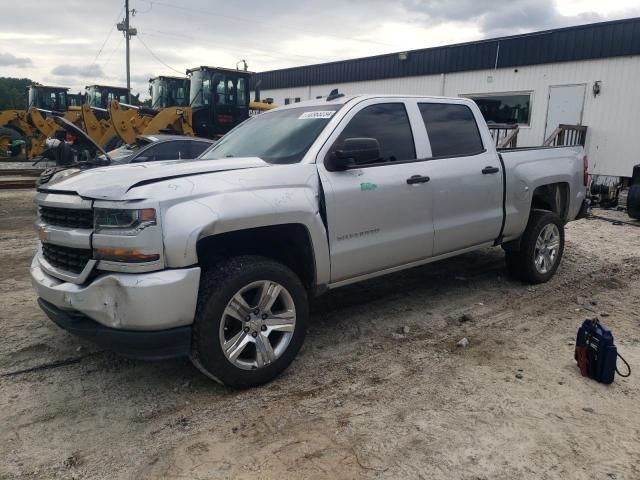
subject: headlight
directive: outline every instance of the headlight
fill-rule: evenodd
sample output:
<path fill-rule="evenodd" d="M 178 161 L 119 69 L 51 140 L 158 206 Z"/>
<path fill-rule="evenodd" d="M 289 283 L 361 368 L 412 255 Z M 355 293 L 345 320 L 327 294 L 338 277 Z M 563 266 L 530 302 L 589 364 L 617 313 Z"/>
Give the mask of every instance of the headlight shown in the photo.
<path fill-rule="evenodd" d="M 81 171 L 80 169 L 74 168 L 70 168 L 63 170 L 53 174 L 53 175 L 49 181 L 49 183 L 54 183 L 60 181 L 65 178 L 69 176 L 77 173 Z"/>
<path fill-rule="evenodd" d="M 134 209 L 112 209 L 96 208 L 94 212 L 94 227 L 96 233 L 101 233 L 117 235 L 136 235 L 142 230 L 148 227 L 156 224 L 156 212 L 154 208 Z"/>

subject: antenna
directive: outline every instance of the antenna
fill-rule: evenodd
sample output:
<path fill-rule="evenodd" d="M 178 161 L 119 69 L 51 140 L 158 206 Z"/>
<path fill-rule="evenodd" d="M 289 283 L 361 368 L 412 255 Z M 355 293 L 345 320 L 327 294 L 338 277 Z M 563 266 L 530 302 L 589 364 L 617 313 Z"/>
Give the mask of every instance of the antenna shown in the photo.
<path fill-rule="evenodd" d="M 340 93 L 339 92 L 337 88 L 335 89 L 333 89 L 328 96 L 327 95 L 326 101 L 330 101 L 341 97 L 344 97 L 344 94 Z"/>

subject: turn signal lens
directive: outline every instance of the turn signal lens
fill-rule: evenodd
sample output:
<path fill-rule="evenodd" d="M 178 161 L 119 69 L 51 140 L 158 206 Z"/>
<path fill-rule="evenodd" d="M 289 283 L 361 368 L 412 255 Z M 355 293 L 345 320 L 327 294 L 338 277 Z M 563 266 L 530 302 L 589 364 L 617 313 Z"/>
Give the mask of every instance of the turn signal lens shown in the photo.
<path fill-rule="evenodd" d="M 160 258 L 159 254 L 146 254 L 136 250 L 105 248 L 96 248 L 94 251 L 94 258 L 98 260 L 102 260 L 129 263 L 139 263 L 156 261 Z"/>

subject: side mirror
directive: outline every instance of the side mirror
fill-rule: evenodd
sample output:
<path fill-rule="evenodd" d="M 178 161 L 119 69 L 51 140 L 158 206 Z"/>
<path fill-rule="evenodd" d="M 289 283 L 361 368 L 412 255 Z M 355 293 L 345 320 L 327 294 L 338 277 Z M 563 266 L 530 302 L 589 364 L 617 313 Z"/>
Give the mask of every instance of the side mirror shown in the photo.
<path fill-rule="evenodd" d="M 364 164 L 377 162 L 380 158 L 380 147 L 377 139 L 371 138 L 349 138 L 344 140 L 341 148 L 330 153 L 326 166 L 329 171 L 341 171 Z"/>

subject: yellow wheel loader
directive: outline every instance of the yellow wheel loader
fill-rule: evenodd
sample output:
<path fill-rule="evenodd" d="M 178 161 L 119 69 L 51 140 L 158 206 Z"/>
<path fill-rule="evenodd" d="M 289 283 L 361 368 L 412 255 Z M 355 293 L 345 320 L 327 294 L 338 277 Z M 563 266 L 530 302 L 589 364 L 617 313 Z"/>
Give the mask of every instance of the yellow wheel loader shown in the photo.
<path fill-rule="evenodd" d="M 116 133 L 125 144 L 133 144 L 137 136 L 143 134 L 171 133 L 194 136 L 192 124 L 192 110 L 188 107 L 166 107 L 159 111 L 143 107 L 138 107 L 126 104 L 113 100 L 109 106 L 108 110 L 110 121 Z"/>

